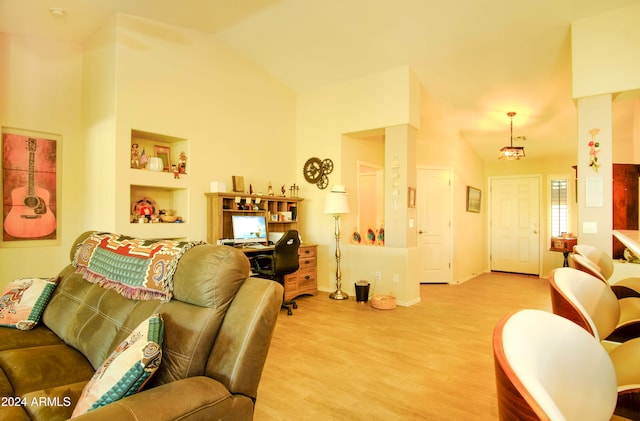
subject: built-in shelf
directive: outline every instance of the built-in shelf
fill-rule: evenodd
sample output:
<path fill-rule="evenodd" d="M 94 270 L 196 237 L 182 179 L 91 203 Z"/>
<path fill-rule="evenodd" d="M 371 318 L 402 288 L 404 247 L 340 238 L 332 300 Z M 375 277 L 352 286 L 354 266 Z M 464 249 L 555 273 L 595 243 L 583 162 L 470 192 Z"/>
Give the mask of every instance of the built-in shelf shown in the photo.
<path fill-rule="evenodd" d="M 187 188 L 189 185 L 189 176 L 185 174 L 182 174 L 176 179 L 173 174 L 164 172 L 158 172 L 147 170 L 129 169 L 129 181 L 133 184 L 159 187 L 176 188 Z"/>
<path fill-rule="evenodd" d="M 298 217 L 302 198 L 294 197 L 247 195 L 240 193 L 205 193 L 207 200 L 207 241 L 214 243 L 221 239 L 233 238 L 231 219 L 232 215 L 245 214 L 255 214 L 264 215 L 267 220 L 267 232 L 283 232 L 293 229 L 298 229 Z"/>
<path fill-rule="evenodd" d="M 164 171 L 168 173 L 172 173 L 172 165 L 180 166 L 180 155 L 184 152 L 185 156 L 188 156 L 189 150 L 189 141 L 183 138 L 144 131 L 132 129 L 131 134 L 132 161 L 130 166 L 135 169 L 144 170 L 148 168 L 148 163 L 142 158 L 143 152 L 147 159 L 153 157 L 160 157 L 164 164 Z M 133 154 L 134 145 L 137 145 L 137 160 L 134 161 Z M 188 163 L 186 163 L 181 173 L 188 174 Z"/>
<path fill-rule="evenodd" d="M 179 158 L 182 151 L 188 156 L 189 148 L 189 143 L 187 139 L 133 129 L 131 133 L 131 145 L 137 144 L 138 154 L 138 163 L 132 160 L 128 174 L 130 197 L 129 215 L 127 215 L 129 223 L 128 234 L 145 238 L 185 238 L 190 217 L 189 194 L 190 183 L 187 165 L 183 168 L 183 172 L 176 175 L 171 169 L 171 165 L 179 165 Z M 153 204 L 152 223 L 138 223 L 140 216 L 135 212 L 134 205 L 141 202 Z M 143 151 L 147 158 L 161 157 L 166 167 L 163 171 L 156 171 L 150 170 L 141 158 Z M 181 218 L 183 223 L 167 222 L 159 222 L 158 218 L 162 210 Z"/>

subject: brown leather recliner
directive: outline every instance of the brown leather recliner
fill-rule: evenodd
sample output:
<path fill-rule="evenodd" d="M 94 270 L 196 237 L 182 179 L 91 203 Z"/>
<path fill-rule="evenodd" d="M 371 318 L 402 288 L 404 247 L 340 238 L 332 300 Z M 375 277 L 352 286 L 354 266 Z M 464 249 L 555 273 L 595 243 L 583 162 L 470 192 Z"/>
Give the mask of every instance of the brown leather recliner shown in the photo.
<path fill-rule="evenodd" d="M 249 277 L 249 262 L 243 253 L 230 247 L 206 244 L 190 248 L 180 259 L 174 277 L 174 295 L 171 301 L 163 303 L 158 300 L 136 301 L 84 280 L 71 264 L 61 271 L 59 283 L 38 327 L 28 332 L 0 327 L 0 397 L 17 397 L 15 406 L 0 405 L 0 419 L 25 420 L 52 420 L 69 418 L 85 384 L 118 344 L 142 321 L 155 313 L 161 313 L 165 326 L 162 363 L 143 391 L 89 412 L 75 419 L 82 420 L 209 420 L 213 419 L 252 420 L 257 389 L 282 300 L 283 291 L 280 285 L 271 281 Z M 71 250 L 72 258 L 78 244 L 92 233 L 88 232 L 78 237 Z"/>

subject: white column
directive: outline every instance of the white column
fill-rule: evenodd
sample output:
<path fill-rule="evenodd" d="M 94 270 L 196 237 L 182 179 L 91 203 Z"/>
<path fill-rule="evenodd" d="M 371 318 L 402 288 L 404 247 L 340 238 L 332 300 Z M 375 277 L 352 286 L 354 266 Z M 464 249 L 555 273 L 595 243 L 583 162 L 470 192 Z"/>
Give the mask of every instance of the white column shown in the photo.
<path fill-rule="evenodd" d="M 611 94 L 605 94 L 577 99 L 578 109 L 578 242 L 591 245 L 611 253 L 612 248 L 612 99 Z M 591 155 L 593 146 L 588 145 L 592 138 L 598 145 L 595 156 Z M 597 165 L 591 165 L 594 157 L 597 157 Z"/>

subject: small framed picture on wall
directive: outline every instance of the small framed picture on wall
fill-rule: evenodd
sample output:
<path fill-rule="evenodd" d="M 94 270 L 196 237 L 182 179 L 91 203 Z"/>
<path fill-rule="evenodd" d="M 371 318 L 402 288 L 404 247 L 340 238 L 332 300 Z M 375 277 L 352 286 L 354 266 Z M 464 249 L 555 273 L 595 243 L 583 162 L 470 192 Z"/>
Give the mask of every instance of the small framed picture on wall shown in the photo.
<path fill-rule="evenodd" d="M 479 213 L 481 209 L 481 190 L 467 185 L 467 192 L 466 211 L 470 212 Z"/>
<path fill-rule="evenodd" d="M 411 208 L 415 208 L 416 206 L 416 188 L 412 187 L 409 187 L 408 190 L 408 207 Z"/>
<path fill-rule="evenodd" d="M 233 193 L 234 192 L 245 192 L 244 180 L 244 176 L 232 176 Z"/>

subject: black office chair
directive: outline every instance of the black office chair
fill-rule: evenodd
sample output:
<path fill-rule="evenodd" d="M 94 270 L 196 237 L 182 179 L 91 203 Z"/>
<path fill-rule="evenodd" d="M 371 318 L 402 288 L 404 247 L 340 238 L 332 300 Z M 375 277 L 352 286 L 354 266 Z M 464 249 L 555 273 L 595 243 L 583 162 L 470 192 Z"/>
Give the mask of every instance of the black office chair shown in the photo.
<path fill-rule="evenodd" d="M 297 230 L 288 230 L 274 246 L 273 254 L 269 255 L 261 255 L 255 256 L 252 260 L 253 271 L 257 277 L 271 279 L 279 283 L 284 286 L 284 276 L 298 270 L 299 264 L 298 250 L 300 243 L 299 235 Z M 286 301 L 283 296 L 282 309 L 286 309 L 288 315 L 293 315 L 292 308 L 296 310 L 297 306 L 295 300 Z"/>

